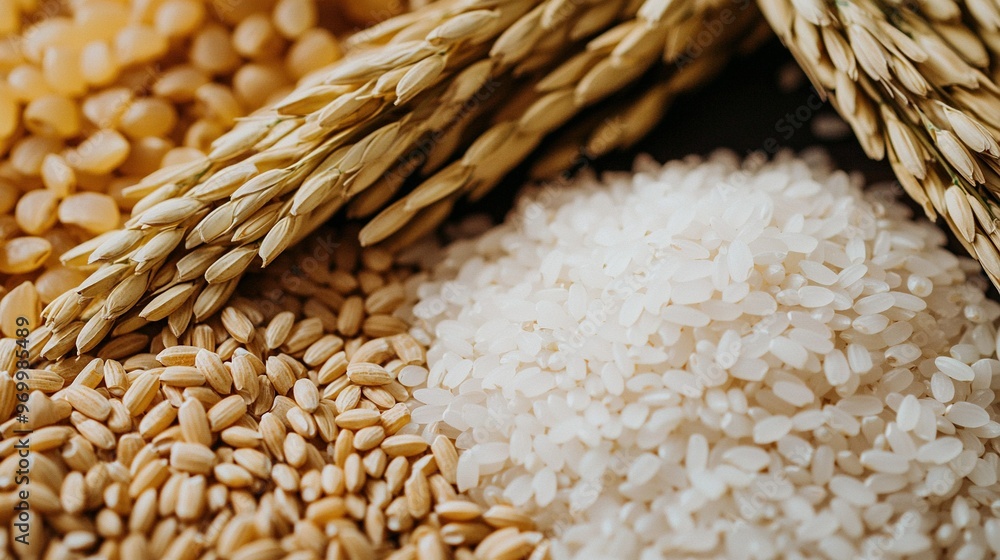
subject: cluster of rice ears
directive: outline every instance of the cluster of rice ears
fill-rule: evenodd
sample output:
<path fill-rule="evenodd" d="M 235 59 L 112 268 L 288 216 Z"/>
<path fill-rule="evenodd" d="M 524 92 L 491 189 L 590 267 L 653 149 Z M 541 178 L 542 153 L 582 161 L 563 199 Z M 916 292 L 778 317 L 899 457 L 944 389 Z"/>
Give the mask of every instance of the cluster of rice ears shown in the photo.
<path fill-rule="evenodd" d="M 943 218 L 969 253 L 977 258 L 994 284 L 1000 286 L 1000 233 L 996 226 L 1000 210 L 1000 92 L 996 80 L 996 62 L 1000 47 L 1000 4 L 994 0 L 920 0 L 915 2 L 795 0 L 760 0 L 759 4 L 766 18 L 818 89 L 850 124 L 864 149 L 872 159 L 888 158 L 902 187 L 923 208 L 930 219 Z"/>
<path fill-rule="evenodd" d="M 359 234 L 362 244 L 397 249 L 439 226 L 458 199 L 479 199 L 532 154 L 539 153 L 535 171 L 544 174 L 572 161 L 582 147 L 591 156 L 632 145 L 657 122 L 674 97 L 705 82 L 733 55 L 751 48 L 771 33 L 753 4 L 722 0 L 444 0 L 363 31 L 348 41 L 351 55 L 303 82 L 283 101 L 243 119 L 215 142 L 205 159 L 161 169 L 128 190 L 142 196 L 125 228 L 97 237 L 62 256 L 66 265 L 90 267 L 93 272 L 80 286 L 53 301 L 43 312 L 44 325 L 31 334 L 32 357 L 53 360 L 74 350 L 84 353 L 98 348 L 109 335 L 119 336 L 164 319 L 176 334 L 222 308 L 245 272 L 264 266 L 338 212 L 368 221 Z M 624 95 L 598 119 L 577 119 L 582 112 L 617 94 Z M 710 23 L 719 33 L 704 34 Z M 644 79 L 648 87 L 633 87 Z"/>

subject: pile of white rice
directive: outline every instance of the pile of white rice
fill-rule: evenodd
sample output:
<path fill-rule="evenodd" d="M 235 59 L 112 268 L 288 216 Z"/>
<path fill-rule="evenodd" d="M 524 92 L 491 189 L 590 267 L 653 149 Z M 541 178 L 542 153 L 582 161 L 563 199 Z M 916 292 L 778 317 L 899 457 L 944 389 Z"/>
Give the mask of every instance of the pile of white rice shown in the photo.
<path fill-rule="evenodd" d="M 429 370 L 408 366 L 399 381 L 416 388 L 412 431 L 458 435 L 459 485 L 483 501 L 527 506 L 557 538 L 556 557 L 642 559 L 691 557 L 762 558 L 985 558 L 1000 553 L 1000 459 L 994 439 L 1000 434 L 994 389 L 1000 387 L 996 327 L 1000 306 L 986 298 L 976 264 L 945 251 L 943 234 L 930 224 L 912 221 L 909 211 L 884 190 L 860 191 L 860 179 L 832 169 L 824 156 L 814 153 L 753 165 L 726 153 L 660 165 L 640 158 L 634 173 L 580 178 L 569 188 L 535 188 L 504 224 L 426 258 L 428 273 L 410 282 L 416 335 L 430 343 Z"/>

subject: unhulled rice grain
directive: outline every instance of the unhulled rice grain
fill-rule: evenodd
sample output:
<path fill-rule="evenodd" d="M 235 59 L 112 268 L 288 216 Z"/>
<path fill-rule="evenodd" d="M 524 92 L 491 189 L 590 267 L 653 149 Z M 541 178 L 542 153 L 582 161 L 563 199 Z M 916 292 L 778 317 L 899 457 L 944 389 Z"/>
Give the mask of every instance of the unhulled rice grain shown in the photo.
<path fill-rule="evenodd" d="M 632 174 L 615 173 L 599 181 L 586 174 L 568 188 L 534 187 L 504 224 L 453 244 L 441 254 L 417 247 L 428 272 L 408 280 L 415 338 L 429 343 L 428 368 L 404 368 L 397 379 L 413 389 L 413 417 L 426 440 L 439 433 L 458 438 L 457 484 L 487 505 L 501 499 L 528 509 L 554 535 L 556 558 L 900 558 L 983 558 L 1000 553 L 1000 462 L 995 388 L 1000 387 L 996 324 L 1000 306 L 988 299 L 976 263 L 947 252 L 943 233 L 927 223 L 914 222 L 891 188 L 860 191 L 860 177 L 833 170 L 825 156 L 810 152 L 796 158 L 786 153 L 765 164 L 723 153 L 659 165 L 643 156 Z"/>

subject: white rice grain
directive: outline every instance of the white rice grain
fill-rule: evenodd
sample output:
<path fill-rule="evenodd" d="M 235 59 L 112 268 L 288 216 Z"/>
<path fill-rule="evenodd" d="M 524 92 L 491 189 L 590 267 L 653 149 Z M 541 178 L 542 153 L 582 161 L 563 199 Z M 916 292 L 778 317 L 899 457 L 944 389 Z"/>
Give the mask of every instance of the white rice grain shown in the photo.
<path fill-rule="evenodd" d="M 457 486 L 485 505 L 507 503 L 528 508 L 540 525 L 554 535 L 553 556 L 558 559 L 768 558 L 929 557 L 979 558 L 1000 553 L 1000 457 L 992 440 L 1000 435 L 996 395 L 999 305 L 986 298 L 976 264 L 947 252 L 942 231 L 912 216 L 885 191 L 863 195 L 857 177 L 831 170 L 823 155 L 779 155 L 770 163 L 743 161 L 723 152 L 704 160 L 693 158 L 661 165 L 640 157 L 633 174 L 583 175 L 570 186 L 531 188 L 504 224 L 442 250 L 420 244 L 408 255 L 426 270 L 407 281 L 414 338 L 429 341 L 428 370 L 406 366 L 398 372 L 399 383 L 412 388 L 412 433 L 457 437 Z"/>

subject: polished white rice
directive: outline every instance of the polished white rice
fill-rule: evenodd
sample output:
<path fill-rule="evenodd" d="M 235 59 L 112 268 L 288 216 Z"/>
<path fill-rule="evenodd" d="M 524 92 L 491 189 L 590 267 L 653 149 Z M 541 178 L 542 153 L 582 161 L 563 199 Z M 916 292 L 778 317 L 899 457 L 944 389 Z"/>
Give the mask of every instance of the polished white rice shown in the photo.
<path fill-rule="evenodd" d="M 988 299 L 975 263 L 947 252 L 939 229 L 913 219 L 891 189 L 860 190 L 860 178 L 832 169 L 824 156 L 779 154 L 770 164 L 719 153 L 703 161 L 694 157 L 660 166 L 646 157 L 637 161 L 634 174 L 580 177 L 569 187 L 535 187 L 503 225 L 487 230 L 481 221 L 467 225 L 460 235 L 479 234 L 438 252 L 415 248 L 427 271 L 409 282 L 415 335 L 429 343 L 429 370 L 406 368 L 398 374 L 403 384 L 414 388 L 412 433 L 456 435 L 459 448 L 458 485 L 483 502 L 506 502 L 528 507 L 555 537 L 558 558 L 893 558 L 987 558 L 1000 553 L 1000 462 L 995 388 L 1000 387 L 996 325 L 1000 307 Z"/>

